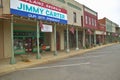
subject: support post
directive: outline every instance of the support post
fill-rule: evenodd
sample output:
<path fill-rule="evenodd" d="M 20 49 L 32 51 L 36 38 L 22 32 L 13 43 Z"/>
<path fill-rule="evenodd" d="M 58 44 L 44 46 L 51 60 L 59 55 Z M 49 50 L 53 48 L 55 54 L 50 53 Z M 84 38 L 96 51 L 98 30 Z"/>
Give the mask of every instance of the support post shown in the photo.
<path fill-rule="evenodd" d="M 66 52 L 69 53 L 70 52 L 69 45 L 69 30 L 67 25 L 67 48 Z"/>
<path fill-rule="evenodd" d="M 82 43 L 84 49 L 85 47 L 86 49 L 85 42 L 85 29 L 83 29 L 83 45 Z"/>
<path fill-rule="evenodd" d="M 37 52 L 36 59 L 40 59 L 41 58 L 40 54 L 40 50 L 39 41 L 40 36 L 39 25 L 39 21 L 37 19 Z"/>
<path fill-rule="evenodd" d="M 94 30 L 94 46 L 96 46 L 96 32 Z"/>
<path fill-rule="evenodd" d="M 57 54 L 57 50 L 56 46 L 57 48 L 56 43 L 56 23 L 54 26 L 54 51 L 55 49 L 54 53 L 55 57 Z"/>
<path fill-rule="evenodd" d="M 89 34 L 89 46 L 91 49 L 91 34 Z"/>
<path fill-rule="evenodd" d="M 76 50 L 79 50 L 78 45 L 78 28 L 76 28 Z"/>
<path fill-rule="evenodd" d="M 16 63 L 14 53 L 14 41 L 13 28 L 13 15 L 11 15 L 11 45 L 12 53 L 11 51 L 12 54 L 11 55 L 10 64 L 15 64 Z"/>

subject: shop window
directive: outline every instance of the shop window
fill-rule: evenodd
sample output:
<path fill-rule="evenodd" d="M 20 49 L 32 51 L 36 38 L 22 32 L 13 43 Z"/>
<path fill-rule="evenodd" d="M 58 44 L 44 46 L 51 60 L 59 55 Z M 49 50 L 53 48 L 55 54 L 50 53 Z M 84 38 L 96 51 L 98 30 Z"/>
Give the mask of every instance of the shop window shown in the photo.
<path fill-rule="evenodd" d="M 0 0 L 0 9 L 2 6 L 2 0 Z"/>
<path fill-rule="evenodd" d="M 92 26 L 94 26 L 94 19 L 92 17 Z"/>
<path fill-rule="evenodd" d="M 83 26 L 83 16 L 81 16 L 81 26 Z"/>
<path fill-rule="evenodd" d="M 85 16 L 85 23 L 88 24 L 88 16 Z"/>
<path fill-rule="evenodd" d="M 36 32 L 32 31 L 14 31 L 14 50 L 15 54 L 25 54 L 27 51 L 27 53 L 32 52 L 37 52 L 37 36 Z M 39 44 L 41 47 L 41 44 L 45 43 L 43 42 L 44 40 L 44 33 L 41 32 L 40 35 L 39 42 L 40 40 Z"/>
<path fill-rule="evenodd" d="M 91 25 L 91 18 L 89 16 L 89 25 Z"/>
<path fill-rule="evenodd" d="M 96 27 L 96 20 L 94 20 L 94 23 Z"/>
<path fill-rule="evenodd" d="M 73 18 L 75 24 L 77 22 L 76 17 L 76 12 L 73 12 Z"/>

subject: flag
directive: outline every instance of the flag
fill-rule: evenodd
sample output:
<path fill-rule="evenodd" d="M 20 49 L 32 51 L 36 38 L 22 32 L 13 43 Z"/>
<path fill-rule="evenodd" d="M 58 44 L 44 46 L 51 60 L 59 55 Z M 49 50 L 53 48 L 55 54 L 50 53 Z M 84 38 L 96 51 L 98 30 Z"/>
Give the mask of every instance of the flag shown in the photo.
<path fill-rule="evenodd" d="M 90 34 L 92 34 L 92 31 L 89 29 L 87 29 L 87 32 Z"/>
<path fill-rule="evenodd" d="M 43 24 L 41 20 L 39 23 L 40 29 L 43 29 Z"/>
<path fill-rule="evenodd" d="M 74 27 L 71 27 L 70 30 L 74 35 Z"/>

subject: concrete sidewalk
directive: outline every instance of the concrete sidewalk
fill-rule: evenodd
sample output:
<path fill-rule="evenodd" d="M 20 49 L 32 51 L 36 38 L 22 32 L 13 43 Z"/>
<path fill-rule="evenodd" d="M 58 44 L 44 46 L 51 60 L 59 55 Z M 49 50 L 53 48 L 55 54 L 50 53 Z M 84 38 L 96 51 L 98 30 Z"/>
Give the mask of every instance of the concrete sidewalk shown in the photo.
<path fill-rule="evenodd" d="M 68 53 L 64 52 L 66 51 L 62 51 L 58 52 L 58 55 L 56 56 L 53 55 L 53 53 L 42 54 L 41 57 L 43 58 L 40 59 L 36 59 L 35 56 L 35 54 L 31 56 L 33 57 L 29 57 L 30 62 L 24 62 L 20 61 L 20 59 L 19 58 L 21 57 L 16 57 L 18 60 L 18 62 L 17 63 L 12 65 L 10 64 L 9 63 L 9 59 L 4 60 L 0 61 L 0 75 L 3 75 L 14 71 L 29 67 L 34 66 L 40 64 L 44 64 L 49 62 L 56 61 L 66 58 L 71 57 L 73 56 L 82 54 L 86 52 L 101 48 L 109 46 L 116 44 L 117 43 L 113 43 L 111 44 L 103 45 L 88 49 L 81 49 L 77 51 L 76 50 L 72 50 Z"/>

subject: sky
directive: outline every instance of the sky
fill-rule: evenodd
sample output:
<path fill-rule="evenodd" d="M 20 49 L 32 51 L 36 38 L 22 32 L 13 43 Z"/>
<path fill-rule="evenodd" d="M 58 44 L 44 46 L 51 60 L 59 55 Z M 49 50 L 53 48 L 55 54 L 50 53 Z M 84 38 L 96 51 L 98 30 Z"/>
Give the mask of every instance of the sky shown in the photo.
<path fill-rule="evenodd" d="M 112 21 L 116 23 L 120 26 L 120 7 L 119 3 L 120 5 L 120 0 L 74 0 L 80 3 L 85 5 L 91 9 L 97 12 L 98 14 L 98 18 L 100 19 L 104 17 L 105 17 Z"/>

